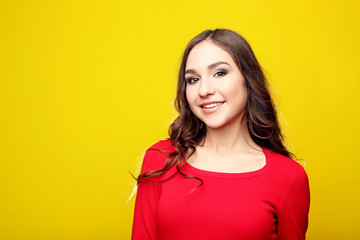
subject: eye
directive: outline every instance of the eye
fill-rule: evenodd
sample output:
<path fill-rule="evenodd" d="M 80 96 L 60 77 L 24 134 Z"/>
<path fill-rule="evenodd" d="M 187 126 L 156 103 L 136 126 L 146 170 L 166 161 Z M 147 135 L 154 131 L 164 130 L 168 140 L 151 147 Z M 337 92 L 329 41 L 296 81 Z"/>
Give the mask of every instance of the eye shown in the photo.
<path fill-rule="evenodd" d="M 227 72 L 222 70 L 219 71 L 215 73 L 215 77 L 224 76 L 228 73 Z"/>
<path fill-rule="evenodd" d="M 195 77 L 189 77 L 191 78 L 187 78 L 186 81 L 188 84 L 193 84 L 200 79 Z"/>

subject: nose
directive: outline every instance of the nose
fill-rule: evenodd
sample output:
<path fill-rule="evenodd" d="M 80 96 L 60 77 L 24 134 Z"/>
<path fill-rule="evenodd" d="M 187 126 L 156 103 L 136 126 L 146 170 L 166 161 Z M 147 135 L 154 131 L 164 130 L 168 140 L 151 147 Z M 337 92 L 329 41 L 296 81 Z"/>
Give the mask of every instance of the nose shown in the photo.
<path fill-rule="evenodd" d="M 204 78 L 200 81 L 199 94 L 202 97 L 207 97 L 205 96 L 211 95 L 215 93 L 215 89 L 214 88 L 209 80 L 210 79 L 204 79 Z"/>

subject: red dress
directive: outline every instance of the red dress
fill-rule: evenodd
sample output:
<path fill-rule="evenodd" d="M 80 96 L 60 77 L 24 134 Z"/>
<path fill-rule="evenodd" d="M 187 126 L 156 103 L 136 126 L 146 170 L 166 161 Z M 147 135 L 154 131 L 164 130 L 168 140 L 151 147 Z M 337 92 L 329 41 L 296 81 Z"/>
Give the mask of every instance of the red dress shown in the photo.
<path fill-rule="evenodd" d="M 310 200 L 309 184 L 307 174 L 301 165 L 289 158 L 262 148 L 266 158 L 266 163 L 264 167 L 256 171 L 241 173 L 224 173 L 207 171 L 196 168 L 187 163 L 180 169 L 183 173 L 201 178 L 204 184 L 190 193 L 201 181 L 193 179 L 177 174 L 169 180 L 162 183 L 156 183 L 145 180 L 140 182 L 136 197 L 132 235 L 132 240 L 240 240 L 265 240 L 269 239 L 304 240 L 308 224 L 308 216 Z M 164 165 L 168 155 L 158 151 L 150 150 L 145 154 L 141 172 L 161 169 Z M 152 148 L 163 149 L 168 152 L 174 151 L 170 146 L 170 140 L 163 140 L 153 145 Z M 175 166 L 164 175 L 155 179 L 159 180 L 164 179 L 176 172 Z"/>

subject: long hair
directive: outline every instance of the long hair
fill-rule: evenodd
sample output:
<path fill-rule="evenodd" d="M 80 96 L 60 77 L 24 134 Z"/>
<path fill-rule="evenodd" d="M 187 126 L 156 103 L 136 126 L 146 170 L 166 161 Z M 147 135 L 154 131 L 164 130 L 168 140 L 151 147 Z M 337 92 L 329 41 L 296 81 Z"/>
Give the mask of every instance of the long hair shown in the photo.
<path fill-rule="evenodd" d="M 249 133 L 253 141 L 258 145 L 269 150 L 290 158 L 294 159 L 295 155 L 288 151 L 284 145 L 280 127 L 278 122 L 276 110 L 268 89 L 268 83 L 264 75 L 261 67 L 247 41 L 240 35 L 228 29 L 217 29 L 213 30 L 206 30 L 193 38 L 188 44 L 183 54 L 178 79 L 176 97 L 174 104 L 179 116 L 174 120 L 169 129 L 170 140 L 174 151 L 168 154 L 168 158 L 163 169 L 146 172 L 138 176 L 137 181 L 140 182 L 140 180 L 162 175 L 176 164 L 177 172 L 187 177 L 199 179 L 202 185 L 202 180 L 196 177 L 181 173 L 181 168 L 187 159 L 185 159 L 185 155 L 190 156 L 195 152 L 197 144 L 198 146 L 206 135 L 206 125 L 192 113 L 186 98 L 186 86 L 185 73 L 187 60 L 190 52 L 198 43 L 207 40 L 211 42 L 230 54 L 245 78 L 245 84 L 248 95 L 244 114 Z M 164 151 L 161 149 L 150 149 L 148 150 L 155 150 Z M 174 176 L 174 175 L 160 182 L 165 181 Z"/>

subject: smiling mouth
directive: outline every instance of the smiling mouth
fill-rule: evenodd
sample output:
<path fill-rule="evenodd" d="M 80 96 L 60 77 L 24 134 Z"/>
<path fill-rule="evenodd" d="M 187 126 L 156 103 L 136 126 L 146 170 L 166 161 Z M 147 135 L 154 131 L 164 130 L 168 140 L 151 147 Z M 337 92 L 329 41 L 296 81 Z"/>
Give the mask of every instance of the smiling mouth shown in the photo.
<path fill-rule="evenodd" d="M 219 102 L 217 103 L 212 103 L 207 105 L 201 106 L 201 108 L 210 109 L 218 106 L 223 104 L 225 102 Z"/>

